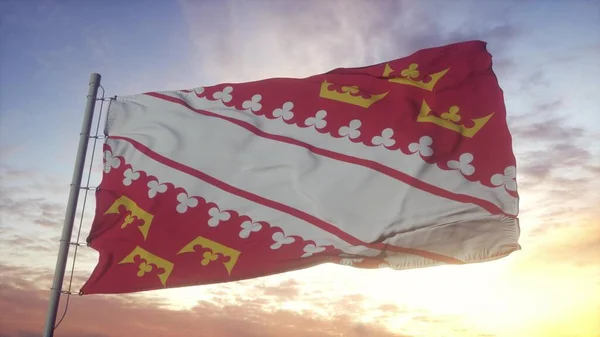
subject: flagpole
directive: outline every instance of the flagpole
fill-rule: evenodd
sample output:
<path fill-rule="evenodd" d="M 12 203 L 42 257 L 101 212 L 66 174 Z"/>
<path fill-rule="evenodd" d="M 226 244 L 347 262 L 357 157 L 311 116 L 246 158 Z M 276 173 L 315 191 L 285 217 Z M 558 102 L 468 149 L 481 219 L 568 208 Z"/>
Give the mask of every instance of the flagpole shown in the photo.
<path fill-rule="evenodd" d="M 87 151 L 89 137 L 98 90 L 100 85 L 101 75 L 93 72 L 90 76 L 87 99 L 77 152 L 69 195 L 57 259 L 55 271 L 44 332 L 43 337 L 53 337 L 54 330 L 66 267 L 76 211 L 84 168 Z"/>

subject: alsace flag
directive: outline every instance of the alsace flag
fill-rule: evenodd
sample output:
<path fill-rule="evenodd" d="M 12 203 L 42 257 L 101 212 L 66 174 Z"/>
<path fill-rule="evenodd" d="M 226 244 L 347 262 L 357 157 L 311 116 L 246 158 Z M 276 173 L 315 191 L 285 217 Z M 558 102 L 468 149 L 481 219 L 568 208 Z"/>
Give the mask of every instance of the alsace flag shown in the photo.
<path fill-rule="evenodd" d="M 111 103 L 107 122 L 103 180 L 97 192 L 96 214 L 87 242 L 100 253 L 97 266 L 83 287 L 82 294 L 132 292 L 233 281 L 286 272 L 325 263 L 335 263 L 361 268 L 407 269 L 445 264 L 462 264 L 494 260 L 519 250 L 518 199 L 515 162 L 502 92 L 492 68 L 492 58 L 483 41 L 470 41 L 418 51 L 407 57 L 361 68 L 341 68 L 302 79 L 274 78 L 245 83 L 226 83 L 189 90 L 154 92 L 118 98 Z"/>

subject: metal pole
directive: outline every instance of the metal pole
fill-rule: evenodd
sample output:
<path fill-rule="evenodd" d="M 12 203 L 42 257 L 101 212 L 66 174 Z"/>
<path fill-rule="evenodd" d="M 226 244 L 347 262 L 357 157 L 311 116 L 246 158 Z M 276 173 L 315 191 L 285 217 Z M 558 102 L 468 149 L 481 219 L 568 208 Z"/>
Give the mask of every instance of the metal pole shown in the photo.
<path fill-rule="evenodd" d="M 92 73 L 90 77 L 87 99 L 74 168 L 67 207 L 63 227 L 57 259 L 46 322 L 43 337 L 52 337 L 54 333 L 54 329 L 62 288 L 63 281 L 67 263 L 70 244 L 76 212 L 81 182 L 84 169 L 89 137 L 98 90 L 101 78 L 100 74 Z"/>

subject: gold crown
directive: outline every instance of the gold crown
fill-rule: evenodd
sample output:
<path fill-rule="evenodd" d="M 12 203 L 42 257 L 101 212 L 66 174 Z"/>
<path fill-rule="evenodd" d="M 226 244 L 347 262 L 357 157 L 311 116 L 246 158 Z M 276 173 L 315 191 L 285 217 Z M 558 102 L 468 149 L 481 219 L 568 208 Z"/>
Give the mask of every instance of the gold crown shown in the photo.
<path fill-rule="evenodd" d="M 374 103 L 380 100 L 386 96 L 389 92 L 384 93 L 376 95 L 372 95 L 371 94 L 369 98 L 365 98 L 359 95 L 357 96 L 354 95 L 360 92 L 360 88 L 357 86 L 342 86 L 341 89 L 342 93 L 332 90 L 327 89 L 332 83 L 325 81 L 321 84 L 320 97 L 359 106 L 364 108 L 368 108 Z"/>
<path fill-rule="evenodd" d="M 142 220 L 143 223 L 138 226 L 139 231 L 141 232 L 146 241 L 153 219 L 153 215 L 141 208 L 132 200 L 125 196 L 122 196 L 116 200 L 104 214 L 104 215 L 111 214 L 119 214 L 119 207 L 124 206 L 126 213 L 130 211 L 130 214 L 127 214 L 123 222 L 120 227 L 123 229 L 125 228 L 136 220 Z"/>
<path fill-rule="evenodd" d="M 431 109 L 424 99 L 423 101 L 421 109 L 417 119 L 418 122 L 429 122 L 453 131 L 457 132 L 466 137 L 471 138 L 487 123 L 494 113 L 492 113 L 484 117 L 473 119 L 471 119 L 474 125 L 472 127 L 468 128 L 463 125 L 457 124 L 462 118 L 459 114 L 459 107 L 455 105 L 450 107 L 448 111 L 443 113 L 439 117 L 430 114 Z"/>
<path fill-rule="evenodd" d="M 219 254 L 229 258 L 226 262 L 222 262 L 229 275 L 231 275 L 231 272 L 237 261 L 241 253 L 236 250 L 216 242 L 208 239 L 201 236 L 199 236 L 190 242 L 177 253 L 179 256 L 179 254 L 195 252 L 195 246 L 199 246 L 209 250 L 209 254 L 205 255 L 203 261 L 200 263 L 205 266 L 215 259 L 211 259 L 210 257 Z"/>
<path fill-rule="evenodd" d="M 149 265 L 155 265 L 156 268 L 163 269 L 161 273 L 156 274 L 160 280 L 163 286 L 165 286 L 168 279 L 174 268 L 174 263 L 168 261 L 153 254 L 138 246 L 134 250 L 122 260 L 117 264 L 132 264 L 136 263 L 135 258 L 139 256 L 143 261 L 138 266 L 138 277 L 143 277 L 145 274 L 153 269 L 155 269 Z"/>
<path fill-rule="evenodd" d="M 390 82 L 414 86 L 425 90 L 432 91 L 436 84 L 450 69 L 450 67 L 440 72 L 429 75 L 431 79 L 429 82 L 425 83 L 423 81 L 419 81 L 415 80 L 420 74 L 418 68 L 418 64 L 412 62 L 409 67 L 405 69 L 400 72 L 401 77 L 393 77 L 389 79 Z M 388 77 L 391 73 L 395 71 L 387 62 L 384 69 L 383 77 Z"/>

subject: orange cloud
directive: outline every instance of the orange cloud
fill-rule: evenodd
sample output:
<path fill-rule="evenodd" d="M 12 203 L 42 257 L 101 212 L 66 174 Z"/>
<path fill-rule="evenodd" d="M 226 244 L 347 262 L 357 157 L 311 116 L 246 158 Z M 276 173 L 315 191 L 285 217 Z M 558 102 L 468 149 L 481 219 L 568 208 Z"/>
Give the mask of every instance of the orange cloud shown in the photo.
<path fill-rule="evenodd" d="M 274 301 L 281 301 L 280 296 L 284 298 L 298 294 L 297 283 L 293 281 L 287 281 L 275 286 L 263 286 L 256 296 L 247 298 L 237 297 L 234 304 L 228 301 L 202 301 L 190 310 L 174 311 L 163 308 L 169 304 L 162 300 L 143 299 L 136 295 L 114 296 L 72 296 L 66 318 L 57 329 L 57 333 L 64 337 L 111 336 L 135 336 L 154 337 L 173 336 L 252 337 L 275 336 L 298 337 L 320 336 L 379 337 L 409 337 L 390 332 L 377 323 L 366 323 L 356 320 L 357 310 L 364 297 L 356 295 L 345 298 L 335 305 L 336 309 L 328 318 L 309 312 L 297 312 L 290 310 L 267 308 Z M 2 266 L 4 276 L 0 281 L 0 324 L 3 337 L 30 336 L 37 336 L 43 328 L 47 305 L 48 292 L 37 288 L 34 281 L 40 281 L 40 277 L 31 278 L 32 272 L 19 267 Z M 41 277 L 46 284 L 49 275 Z M 391 305 L 382 309 L 392 309 Z"/>

